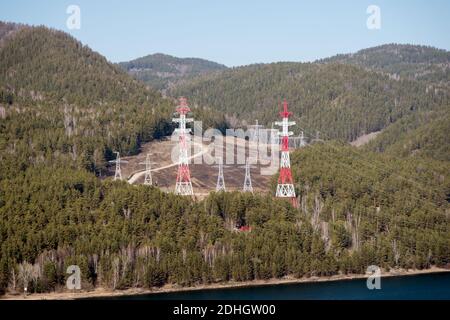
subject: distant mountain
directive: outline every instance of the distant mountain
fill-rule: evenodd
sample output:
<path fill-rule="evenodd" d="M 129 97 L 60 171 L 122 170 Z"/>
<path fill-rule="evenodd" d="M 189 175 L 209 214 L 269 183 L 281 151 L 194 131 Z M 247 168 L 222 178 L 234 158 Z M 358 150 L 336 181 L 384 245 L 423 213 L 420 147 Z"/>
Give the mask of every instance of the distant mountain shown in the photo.
<path fill-rule="evenodd" d="M 226 69 L 227 67 L 221 64 L 206 60 L 197 58 L 179 58 L 168 55 L 158 53 L 143 57 L 127 62 L 118 63 L 121 67 L 136 78 L 143 81 L 150 86 L 159 90 L 163 90 L 169 88 L 175 82 L 195 76 L 209 73 Z"/>
<path fill-rule="evenodd" d="M 341 54 L 318 61 L 320 63 L 342 63 L 360 66 L 368 69 L 387 73 L 395 79 L 403 78 L 428 81 L 437 84 L 450 84 L 450 52 L 448 51 L 428 46 L 401 44 L 388 44 L 361 50 L 355 53 L 347 54 Z"/>

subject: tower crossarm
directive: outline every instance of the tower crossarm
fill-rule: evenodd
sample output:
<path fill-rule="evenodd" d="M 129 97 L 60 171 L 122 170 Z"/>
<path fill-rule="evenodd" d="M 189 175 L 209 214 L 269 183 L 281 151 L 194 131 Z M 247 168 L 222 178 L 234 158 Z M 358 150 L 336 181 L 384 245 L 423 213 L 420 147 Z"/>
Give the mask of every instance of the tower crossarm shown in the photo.
<path fill-rule="evenodd" d="M 187 122 L 192 122 L 195 120 L 192 118 L 186 118 L 182 119 L 178 118 L 173 118 L 172 121 L 177 123 L 184 122 L 189 123 Z"/>
<path fill-rule="evenodd" d="M 296 124 L 296 122 L 294 121 L 285 121 L 287 122 L 281 121 L 277 121 L 276 120 L 275 125 L 282 126 L 286 125 L 288 126 L 292 126 Z"/>

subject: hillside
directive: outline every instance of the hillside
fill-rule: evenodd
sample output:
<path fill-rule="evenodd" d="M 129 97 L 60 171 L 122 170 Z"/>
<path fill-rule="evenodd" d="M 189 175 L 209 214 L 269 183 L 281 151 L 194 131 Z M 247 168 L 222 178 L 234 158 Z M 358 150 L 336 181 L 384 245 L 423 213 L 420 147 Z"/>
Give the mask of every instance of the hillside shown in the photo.
<path fill-rule="evenodd" d="M 342 142 L 315 143 L 292 153 L 292 165 L 299 205 L 298 209 L 271 195 L 231 192 L 211 193 L 202 201 L 163 192 L 159 188 L 97 178 L 106 174 L 107 161 L 113 158 L 112 151 L 120 151 L 122 155 L 137 155 L 143 144 L 174 131 L 171 122 L 174 102 L 163 97 L 66 33 L 42 27 L 10 28 L 0 50 L 0 292 L 46 292 L 63 289 L 67 279 L 67 265 L 80 265 L 83 288 L 123 289 L 133 287 L 154 288 L 168 283 L 178 286 L 272 278 L 326 276 L 342 273 L 365 273 L 367 266 L 375 264 L 388 269 L 397 267 L 422 269 L 450 264 L 449 201 L 449 163 L 433 155 L 414 158 L 353 148 Z M 321 131 L 333 137 L 352 140 L 361 133 L 377 130 L 411 117 L 429 113 L 440 114 L 449 103 L 446 92 L 427 91 L 425 83 L 409 80 L 395 81 L 384 75 L 343 64 L 316 64 L 278 63 L 237 68 L 200 76 L 175 90 L 194 98 L 193 113 L 214 126 L 225 128 L 222 109 L 239 119 L 271 121 L 277 117 L 276 106 L 286 96 L 302 127 Z M 445 133 L 447 122 L 436 117 L 436 129 Z M 413 130 L 428 122 L 411 120 Z M 208 175 L 208 171 L 193 167 L 193 173 Z M 251 226 L 251 232 L 237 231 L 240 226 Z M 420 131 L 417 138 L 425 137 Z"/>
<path fill-rule="evenodd" d="M 450 118 L 449 114 L 450 108 L 449 106 L 440 112 L 420 112 L 403 118 L 397 122 L 391 125 L 365 146 L 366 150 L 382 152 L 397 156 L 404 157 L 410 156 L 431 158 L 437 160 L 446 161 L 450 162 Z"/>
<path fill-rule="evenodd" d="M 355 53 L 338 55 L 318 61 L 320 63 L 342 63 L 360 66 L 371 70 L 378 71 L 390 74 L 395 79 L 408 79 L 421 80 L 435 84 L 450 85 L 450 52 L 448 51 L 427 46 L 396 44 L 388 44 L 361 50 Z"/>
<path fill-rule="evenodd" d="M 445 213 L 450 207 L 444 196 L 449 192 L 448 167 L 440 163 L 417 161 L 413 159 L 395 159 L 382 154 L 371 153 L 334 143 L 312 145 L 292 154 L 292 165 L 301 203 L 301 210 L 296 210 L 287 202 L 268 196 L 252 195 L 248 193 L 213 193 L 203 201 L 197 202 L 149 187 L 102 181 L 88 174 L 65 169 L 42 168 L 40 175 L 47 178 L 38 180 L 30 172 L 0 183 L 0 239 L 2 243 L 0 265 L 0 290 L 6 288 L 8 270 L 38 270 L 29 283 L 29 292 L 45 292 L 61 288 L 65 282 L 65 267 L 70 264 L 80 265 L 84 288 L 100 287 L 115 289 L 135 287 L 151 288 L 169 283 L 184 286 L 220 282 L 291 277 L 327 276 L 340 273 L 365 273 L 366 267 L 373 264 L 389 269 L 395 267 L 424 269 L 432 265 L 443 266 L 449 263 L 450 236 L 448 218 Z M 233 231 L 234 225 L 252 225 L 251 233 Z"/>
<path fill-rule="evenodd" d="M 179 58 L 168 55 L 157 53 L 126 62 L 119 63 L 120 68 L 121 67 L 134 77 L 144 82 L 155 89 L 162 90 L 168 89 L 170 87 L 176 82 L 196 76 L 226 69 L 226 66 L 210 61 L 197 58 Z"/>
<path fill-rule="evenodd" d="M 88 169 L 100 175 L 105 168 L 106 161 L 113 157 L 112 151 L 119 151 L 123 154 L 132 154 L 138 152 L 140 143 L 165 135 L 171 131 L 170 116 L 173 109 L 172 102 L 164 99 L 155 91 L 147 88 L 101 56 L 67 34 L 43 27 L 25 27 L 15 32 L 13 36 L 7 38 L 0 50 L 0 115 L 2 119 L 0 129 L 0 145 L 2 165 L 0 177 L 10 176 L 18 170 L 46 162 L 50 165 L 58 163 Z"/>
<path fill-rule="evenodd" d="M 3 45 L 8 38 L 13 36 L 17 31 L 25 27 L 24 25 L 13 23 L 7 23 L 0 21 L 0 47 Z"/>
<path fill-rule="evenodd" d="M 173 95 L 187 95 L 196 104 L 220 110 L 237 119 L 251 121 L 257 119 L 262 123 L 268 124 L 277 119 L 280 103 L 283 98 L 287 99 L 294 114 L 294 118 L 310 137 L 315 134 L 319 130 L 325 137 L 343 139 L 351 142 L 361 135 L 383 129 L 406 115 L 422 110 L 442 109 L 449 102 L 449 91 L 428 90 L 426 83 L 410 80 L 393 80 L 387 75 L 364 70 L 355 66 L 340 64 L 284 63 L 272 63 L 261 65 L 253 65 L 226 70 L 216 74 L 201 76 L 179 85 L 169 92 Z"/>
<path fill-rule="evenodd" d="M 142 101 L 153 101 L 158 99 L 159 94 L 146 88 L 115 66 L 107 61 L 104 57 L 94 52 L 89 48 L 65 33 L 43 27 L 36 27 L 32 28 L 25 28 L 15 33 L 14 37 L 4 45 L 1 51 L 0 78 L 0 88 L 6 88 L 22 98 L 41 99 L 51 98 L 72 103 L 76 102 L 82 104 L 109 102 L 123 102 L 138 99 Z"/>

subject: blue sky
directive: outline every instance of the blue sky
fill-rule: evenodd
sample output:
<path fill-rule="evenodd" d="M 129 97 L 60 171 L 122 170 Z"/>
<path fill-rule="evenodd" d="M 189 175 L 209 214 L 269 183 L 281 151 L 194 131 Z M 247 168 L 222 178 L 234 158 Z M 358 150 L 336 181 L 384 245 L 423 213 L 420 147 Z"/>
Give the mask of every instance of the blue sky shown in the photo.
<path fill-rule="evenodd" d="M 349 0 L 307 1 L 199 0 L 162 0 L 158 1 L 118 0 L 39 0 L 0 0 L 0 20 L 25 23 L 35 25 L 41 24 L 67 32 L 114 62 L 125 61 L 152 53 L 160 52 L 182 57 L 200 57 L 232 66 L 263 62 L 286 61 L 310 61 L 340 53 L 353 52 L 363 48 L 391 42 L 429 45 L 450 50 L 450 0 Z M 78 5 L 81 10 L 81 30 L 69 30 L 65 24 L 69 15 L 65 11 L 70 4 Z M 369 30 L 365 24 L 369 16 L 366 12 L 367 7 L 372 4 L 381 7 L 381 30 Z"/>

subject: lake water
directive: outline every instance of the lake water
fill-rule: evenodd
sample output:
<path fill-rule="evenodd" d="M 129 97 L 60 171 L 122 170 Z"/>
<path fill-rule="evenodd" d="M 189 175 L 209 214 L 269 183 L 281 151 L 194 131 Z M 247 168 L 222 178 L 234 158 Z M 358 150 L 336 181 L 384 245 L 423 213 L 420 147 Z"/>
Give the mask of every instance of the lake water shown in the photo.
<path fill-rule="evenodd" d="M 115 297 L 111 299 L 159 300 L 181 300 L 185 299 L 194 300 L 208 299 L 219 300 L 225 300 L 280 299 L 285 300 L 308 299 L 331 299 L 335 300 L 344 299 L 381 299 L 396 300 L 425 299 L 450 300 L 450 272 L 445 273 L 438 273 L 409 276 L 391 277 L 381 278 L 381 290 L 368 290 L 366 284 L 366 279 L 360 279 L 309 283 L 287 284 L 220 289 L 216 289 L 192 291 L 165 293 L 119 297 Z"/>

